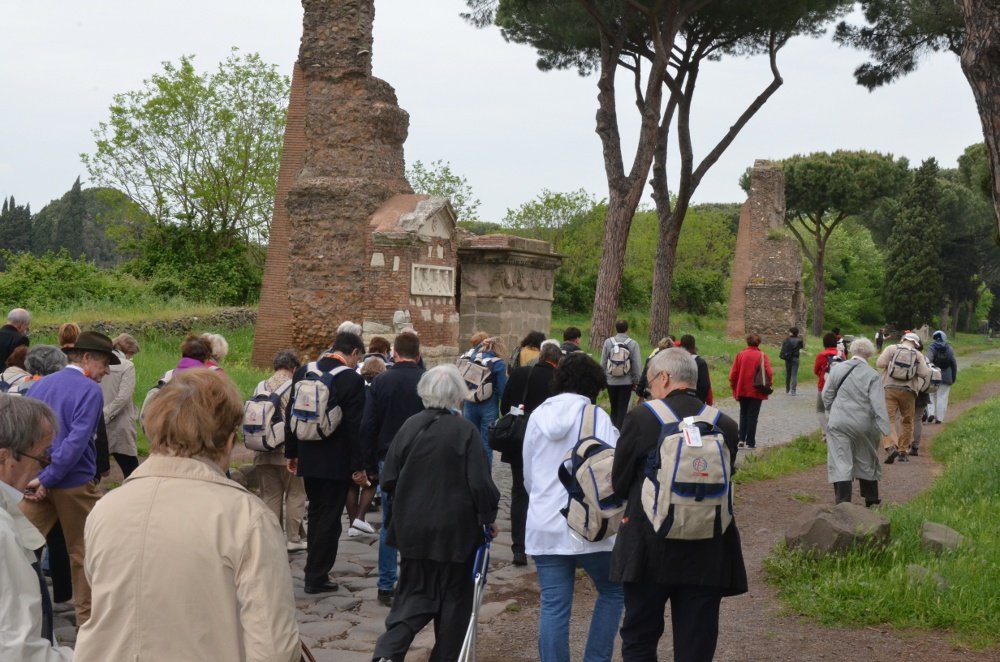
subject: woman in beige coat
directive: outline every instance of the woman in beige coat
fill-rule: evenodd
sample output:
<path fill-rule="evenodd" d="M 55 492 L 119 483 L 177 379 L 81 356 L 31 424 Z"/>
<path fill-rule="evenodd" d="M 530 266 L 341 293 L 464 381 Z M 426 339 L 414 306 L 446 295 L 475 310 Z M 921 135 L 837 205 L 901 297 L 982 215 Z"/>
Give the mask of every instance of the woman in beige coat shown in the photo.
<path fill-rule="evenodd" d="M 138 466 L 136 421 L 138 414 L 133 400 L 136 383 L 136 370 L 131 358 L 139 352 L 139 344 L 130 334 L 121 334 L 113 340 L 114 352 L 120 360 L 120 364 L 111 366 L 109 374 L 104 377 L 100 383 L 104 398 L 104 415 L 108 439 L 109 451 L 121 468 L 124 478 L 128 478 Z"/>
<path fill-rule="evenodd" d="M 76 662 L 211 660 L 215 662 L 298 662 L 301 655 L 290 572 L 282 533 L 274 515 L 258 498 L 224 475 L 242 417 L 242 400 L 234 384 L 224 374 L 206 369 L 192 369 L 178 373 L 150 404 L 144 423 L 151 441 L 151 455 L 122 486 L 106 495 L 91 512 L 86 525 L 86 573 L 92 585 L 92 616 L 79 632 L 75 658 Z"/>

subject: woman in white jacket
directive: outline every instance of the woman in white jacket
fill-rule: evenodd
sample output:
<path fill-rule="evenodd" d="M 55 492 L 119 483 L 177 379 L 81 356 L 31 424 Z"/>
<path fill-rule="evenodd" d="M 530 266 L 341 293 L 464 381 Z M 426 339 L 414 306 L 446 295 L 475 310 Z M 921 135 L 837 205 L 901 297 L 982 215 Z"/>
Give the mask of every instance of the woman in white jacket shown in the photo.
<path fill-rule="evenodd" d="M 623 591 L 621 585 L 608 580 L 614 537 L 598 542 L 589 542 L 572 533 L 560 511 L 567 503 L 568 494 L 558 477 L 559 466 L 577 443 L 584 407 L 594 402 L 606 383 L 603 369 L 584 352 L 566 355 L 560 362 L 553 380 L 553 395 L 534 410 L 528 422 L 523 449 L 525 487 L 529 495 L 525 545 L 527 554 L 533 557 L 536 565 L 541 594 L 539 625 L 539 654 L 541 662 L 570 662 L 569 625 L 577 567 L 582 567 L 591 578 L 598 591 L 583 659 L 587 662 L 610 661 L 623 609 Z M 618 432 L 605 412 L 599 408 L 594 432 L 598 438 L 613 446 L 617 444 Z"/>

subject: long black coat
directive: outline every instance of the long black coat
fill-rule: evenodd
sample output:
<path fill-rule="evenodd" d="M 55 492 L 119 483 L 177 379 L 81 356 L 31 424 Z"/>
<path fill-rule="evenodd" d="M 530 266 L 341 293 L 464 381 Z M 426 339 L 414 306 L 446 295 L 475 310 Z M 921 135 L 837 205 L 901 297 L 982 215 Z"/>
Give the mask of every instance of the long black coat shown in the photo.
<path fill-rule="evenodd" d="M 466 562 L 483 540 L 483 527 L 495 522 L 500 494 L 492 479 L 478 429 L 462 417 L 441 409 L 428 409 L 412 417 L 402 426 L 390 445 L 381 477 L 382 489 L 392 495 L 392 512 L 387 534 L 387 544 L 397 548 L 403 558 L 452 563 Z"/>
<path fill-rule="evenodd" d="M 515 369 L 509 377 L 501 402 L 500 414 L 505 415 L 513 407 L 524 405 L 525 415 L 528 416 L 540 405 L 552 395 L 552 380 L 556 369 L 546 363 L 539 363 L 534 366 L 528 366 Z M 517 448 L 510 451 L 501 453 L 501 461 L 509 464 L 522 462 L 521 449 Z"/>
<path fill-rule="evenodd" d="M 613 552 L 610 577 L 613 581 L 675 585 L 717 586 L 725 596 L 747 592 L 747 577 L 735 518 L 721 538 L 695 541 L 669 540 L 657 536 L 642 509 L 641 492 L 647 456 L 658 444 L 661 426 L 656 416 L 643 405 L 630 411 L 625 420 L 616 449 L 612 473 L 612 481 L 616 496 L 628 499 L 626 518 L 619 531 Z M 670 393 L 665 400 L 679 418 L 697 414 L 704 404 L 692 389 Z M 733 463 L 737 454 L 738 424 L 723 413 L 718 424 L 723 432 Z"/>

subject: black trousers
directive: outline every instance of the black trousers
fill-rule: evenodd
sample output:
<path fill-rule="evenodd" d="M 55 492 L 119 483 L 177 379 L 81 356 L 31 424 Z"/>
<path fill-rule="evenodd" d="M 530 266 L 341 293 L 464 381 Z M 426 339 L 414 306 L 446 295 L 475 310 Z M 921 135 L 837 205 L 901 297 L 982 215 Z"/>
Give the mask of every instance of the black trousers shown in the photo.
<path fill-rule="evenodd" d="M 739 431 L 739 439 L 746 442 L 749 447 L 756 447 L 756 434 L 757 426 L 762 400 L 755 398 L 744 397 L 739 399 L 740 412 Z"/>
<path fill-rule="evenodd" d="M 304 582 L 306 586 L 320 586 L 329 580 L 329 573 L 336 560 L 339 542 L 342 531 L 342 515 L 345 509 L 350 481 L 330 480 L 318 478 L 304 477 L 304 483 L 308 503 L 307 556 L 304 571 Z"/>
<path fill-rule="evenodd" d="M 620 431 L 627 413 L 633 389 L 632 385 L 628 385 L 614 386 L 610 385 L 607 387 L 609 396 L 611 410 L 610 416 L 613 423 Z"/>
<path fill-rule="evenodd" d="M 474 590 L 472 571 L 474 557 L 463 563 L 449 563 L 403 557 L 401 561 L 397 593 L 386 621 L 386 631 L 377 641 L 373 659 L 387 658 L 395 662 L 403 662 L 410 646 L 417 633 L 433 619 L 435 635 L 435 644 L 429 659 L 433 662 L 448 662 L 458 660 L 471 614 Z"/>
<path fill-rule="evenodd" d="M 621 631 L 623 662 L 657 662 L 657 644 L 664 631 L 664 612 L 667 600 L 671 603 L 670 611 L 673 636 L 675 662 L 711 662 L 714 656 L 718 635 L 721 592 L 717 587 L 710 587 L 627 582 L 623 584 L 625 613 Z"/>
<path fill-rule="evenodd" d="M 516 553 L 525 553 L 525 540 L 526 520 L 529 498 L 524 485 L 523 460 L 519 459 L 510 464 L 512 476 L 511 507 L 510 509 L 511 523 L 512 551 Z"/>
<path fill-rule="evenodd" d="M 128 478 L 133 471 L 137 468 L 139 464 L 137 456 L 128 455 L 120 453 L 112 453 L 112 455 L 121 469 L 123 473 L 124 478 Z"/>

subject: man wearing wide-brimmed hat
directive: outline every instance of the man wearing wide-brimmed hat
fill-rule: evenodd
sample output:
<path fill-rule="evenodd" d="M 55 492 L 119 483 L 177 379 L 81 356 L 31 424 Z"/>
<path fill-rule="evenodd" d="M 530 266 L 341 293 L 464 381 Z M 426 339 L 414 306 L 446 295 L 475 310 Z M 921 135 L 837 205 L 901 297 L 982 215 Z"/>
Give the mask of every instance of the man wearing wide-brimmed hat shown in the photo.
<path fill-rule="evenodd" d="M 61 370 L 45 377 L 30 387 L 27 396 L 43 401 L 50 406 L 58 418 L 58 429 L 51 448 L 51 461 L 29 485 L 20 509 L 45 536 L 58 520 L 62 527 L 69 553 L 77 627 L 81 626 L 90 616 L 90 587 L 84 572 L 84 526 L 88 515 L 101 494 L 96 485 L 97 465 L 95 433 L 103 411 L 103 395 L 98 383 L 109 371 L 109 366 L 121 362 L 113 352 L 112 341 L 104 334 L 88 331 L 80 334 L 74 346 L 63 348 L 70 363 Z"/>

